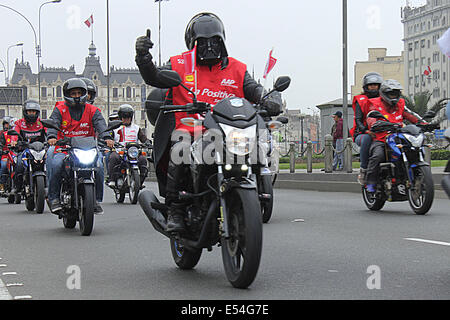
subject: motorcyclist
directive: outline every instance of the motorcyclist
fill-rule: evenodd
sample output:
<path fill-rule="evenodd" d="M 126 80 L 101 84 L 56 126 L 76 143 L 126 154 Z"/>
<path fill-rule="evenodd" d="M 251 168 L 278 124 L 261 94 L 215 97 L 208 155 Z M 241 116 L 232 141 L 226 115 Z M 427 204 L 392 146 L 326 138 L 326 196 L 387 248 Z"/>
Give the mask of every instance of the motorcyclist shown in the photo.
<path fill-rule="evenodd" d="M 3 153 L 8 151 L 7 146 L 11 141 L 11 136 L 7 135 L 10 128 L 10 125 L 11 117 L 7 116 L 5 116 L 2 121 L 2 131 L 0 131 L 0 159 L 1 157 L 0 166 L 0 192 L 3 192 L 4 190 L 5 179 L 4 174 L 6 174 L 7 168 L 7 161 L 6 157 L 2 157 Z"/>
<path fill-rule="evenodd" d="M 66 137 L 93 137 L 99 133 L 99 138 L 104 139 L 109 147 L 113 147 L 114 143 L 109 134 L 110 133 L 102 133 L 107 129 L 106 122 L 101 113 L 100 109 L 86 102 L 87 100 L 87 86 L 80 78 L 70 78 L 63 84 L 64 104 L 57 104 L 50 117 L 60 128 L 64 133 Z M 47 164 L 51 169 L 49 176 L 49 192 L 48 196 L 51 212 L 56 213 L 62 209 L 60 202 L 60 195 L 61 175 L 63 167 L 65 154 L 55 152 L 51 158 L 47 158 Z M 98 214 L 104 212 L 99 204 L 103 199 L 103 188 L 104 176 L 103 161 L 100 152 L 97 164 L 98 168 L 96 172 L 96 203 L 93 211 Z M 57 140 L 63 137 L 61 133 L 54 129 L 48 129 L 48 143 L 53 146 L 56 144 Z"/>
<path fill-rule="evenodd" d="M 379 91 L 380 97 L 376 98 L 370 99 L 369 104 L 367 122 L 369 130 L 376 134 L 370 148 L 369 158 L 367 170 L 367 183 L 366 187 L 368 192 L 372 193 L 376 191 L 377 178 L 379 171 L 379 163 L 385 159 L 385 142 L 388 132 L 379 130 L 376 128 L 382 126 L 385 121 L 403 126 L 403 120 L 405 119 L 412 123 L 426 123 L 421 117 L 409 110 L 405 105 L 405 100 L 401 96 L 402 85 L 397 81 L 389 79 L 384 81 L 381 85 Z M 370 113 L 374 111 L 379 111 L 385 117 L 382 120 L 370 117 Z"/>
<path fill-rule="evenodd" d="M 40 113 L 41 108 L 37 100 L 29 100 L 25 101 L 22 110 L 23 118 L 16 121 L 14 130 L 19 134 L 24 142 L 33 143 L 31 142 L 39 141 L 43 143 L 46 141 L 46 128 L 42 124 L 39 119 Z M 23 183 L 23 179 L 24 167 L 22 159 L 23 151 L 18 154 L 17 163 L 15 168 L 14 183 L 14 187 L 11 192 L 14 194 L 18 192 L 22 189 Z"/>
<path fill-rule="evenodd" d="M 222 98 L 216 98 L 220 92 L 231 96 L 243 97 L 254 103 L 258 103 L 261 98 L 264 88 L 254 80 L 248 72 L 245 64 L 229 56 L 225 44 L 225 34 L 223 22 L 214 14 L 202 12 L 196 15 L 189 21 L 185 31 L 185 42 L 188 50 L 192 50 L 196 47 L 195 78 L 185 72 L 183 55 L 172 56 L 167 64 L 161 67 L 156 67 L 152 61 L 152 56 L 148 51 L 153 47 L 149 30 L 146 35 L 136 39 L 136 62 L 140 72 L 146 84 L 159 88 L 170 88 L 166 102 L 176 105 L 183 105 L 192 102 L 191 95 L 180 86 L 171 88 L 160 75 L 160 70 L 169 69 L 177 71 L 185 85 L 193 89 L 196 83 L 198 101 L 214 104 Z M 174 114 L 160 114 L 155 127 L 154 138 L 154 160 L 160 193 L 166 200 L 166 205 L 169 205 L 167 231 L 181 231 L 185 230 L 184 219 L 184 203 L 178 197 L 178 192 L 183 190 L 186 165 L 175 165 L 169 155 L 171 144 L 171 133 L 175 130 L 187 130 L 192 134 L 194 128 L 183 125 L 180 120 L 186 116 L 186 112 L 178 112 Z M 277 103 L 280 113 L 282 104 L 281 99 Z"/>
<path fill-rule="evenodd" d="M 91 79 L 83 77 L 84 78 L 80 78 L 85 82 L 87 89 L 88 95 L 87 99 L 87 103 L 94 105 L 95 99 L 97 95 L 97 88 L 93 81 Z"/>
<path fill-rule="evenodd" d="M 366 115 L 367 117 L 369 102 L 368 104 L 369 99 L 375 98 L 379 96 L 379 89 L 383 79 L 379 73 L 375 72 L 370 72 L 363 76 L 362 83 L 363 92 L 353 98 L 352 106 L 354 111 L 354 120 L 353 127 L 350 131 L 354 141 L 360 148 L 360 171 L 358 175 L 358 181 L 361 185 L 365 185 L 365 181 L 367 169 L 370 146 L 375 135 L 368 129 Z"/>
<path fill-rule="evenodd" d="M 151 143 L 142 129 L 137 125 L 133 123 L 134 110 L 132 106 L 128 104 L 124 104 L 119 107 L 117 114 L 124 125 L 114 131 L 114 141 L 124 146 L 130 142 L 140 142 L 150 147 Z M 114 187 L 120 174 L 121 157 L 115 151 L 110 154 L 108 170 L 110 180 L 107 186 Z M 147 175 L 148 170 L 147 165 L 146 157 L 141 154 L 138 158 L 138 163 L 140 174 L 140 178 L 141 184 L 143 184 Z"/>

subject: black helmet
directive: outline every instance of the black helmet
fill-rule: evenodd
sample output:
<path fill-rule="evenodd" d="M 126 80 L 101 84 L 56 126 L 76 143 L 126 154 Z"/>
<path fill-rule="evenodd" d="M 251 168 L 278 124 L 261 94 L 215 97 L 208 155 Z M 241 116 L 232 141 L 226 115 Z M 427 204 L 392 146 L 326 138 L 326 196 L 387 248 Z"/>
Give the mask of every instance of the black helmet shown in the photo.
<path fill-rule="evenodd" d="M 27 123 L 32 123 L 36 122 L 39 116 L 40 116 L 40 112 L 41 108 L 39 104 L 36 100 L 28 99 L 30 100 L 26 100 L 23 106 L 23 116 Z M 29 111 L 32 110 L 36 111 L 36 114 L 34 115 L 28 115 L 28 112 L 26 111 Z"/>
<path fill-rule="evenodd" d="M 126 118 L 130 118 L 132 119 L 134 114 L 134 110 L 132 106 L 128 104 L 124 104 L 120 106 L 117 113 L 120 119 Z"/>
<path fill-rule="evenodd" d="M 379 96 L 379 89 L 377 90 L 370 90 L 368 89 L 368 85 L 372 84 L 376 84 L 380 87 L 383 80 L 382 76 L 379 73 L 375 72 L 370 72 L 363 76 L 362 86 L 365 94 L 370 98 L 374 98 Z"/>
<path fill-rule="evenodd" d="M 10 116 L 7 116 L 3 117 L 2 124 L 4 130 L 4 125 L 7 124 L 10 126 L 11 118 Z"/>
<path fill-rule="evenodd" d="M 87 100 L 87 87 L 84 81 L 78 78 L 71 78 L 66 81 L 63 86 L 63 93 L 65 102 L 67 106 L 72 107 L 80 107 L 85 105 Z M 74 98 L 70 97 L 70 90 L 77 88 L 78 88 L 82 90 L 82 96 L 77 98 Z"/>
<path fill-rule="evenodd" d="M 382 82 L 379 92 L 381 97 L 383 101 L 392 107 L 396 106 L 400 99 L 402 87 L 400 83 L 399 82 L 395 80 L 390 79 Z"/>
<path fill-rule="evenodd" d="M 87 87 L 88 95 L 89 93 L 91 95 L 90 100 L 88 97 L 87 101 L 89 104 L 93 104 L 95 100 L 97 92 L 97 89 L 94 83 L 91 79 L 83 77 L 84 78 L 81 78 L 85 83 Z"/>
<path fill-rule="evenodd" d="M 199 13 L 190 20 L 185 31 L 185 42 L 188 49 L 191 50 L 194 48 L 195 41 L 199 40 L 197 47 L 197 56 L 201 62 L 207 60 L 215 60 L 223 58 L 228 55 L 225 45 L 225 33 L 222 21 L 213 13 Z"/>

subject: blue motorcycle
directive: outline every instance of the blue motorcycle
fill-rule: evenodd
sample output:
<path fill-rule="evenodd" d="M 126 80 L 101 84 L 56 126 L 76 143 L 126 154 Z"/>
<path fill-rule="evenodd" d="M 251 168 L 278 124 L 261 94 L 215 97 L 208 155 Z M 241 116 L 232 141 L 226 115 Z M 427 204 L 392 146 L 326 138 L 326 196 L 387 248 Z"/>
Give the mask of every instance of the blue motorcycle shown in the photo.
<path fill-rule="evenodd" d="M 392 123 L 385 121 L 377 121 L 371 130 L 375 132 L 391 132 L 386 139 L 385 149 L 386 161 L 379 164 L 380 170 L 375 193 L 369 193 L 364 185 L 362 188 L 363 199 L 368 209 L 377 211 L 383 208 L 386 201 L 392 202 L 409 201 L 410 206 L 415 213 L 419 215 L 424 215 L 429 211 L 432 205 L 434 197 L 434 184 L 431 171 L 430 164 L 424 161 L 424 156 L 425 132 L 434 130 L 437 126 L 433 124 L 417 125 L 410 124 L 402 127 L 397 123 Z M 377 111 L 373 111 L 367 116 L 386 120 L 383 115 Z M 432 118 L 435 114 L 430 112 L 423 118 Z"/>

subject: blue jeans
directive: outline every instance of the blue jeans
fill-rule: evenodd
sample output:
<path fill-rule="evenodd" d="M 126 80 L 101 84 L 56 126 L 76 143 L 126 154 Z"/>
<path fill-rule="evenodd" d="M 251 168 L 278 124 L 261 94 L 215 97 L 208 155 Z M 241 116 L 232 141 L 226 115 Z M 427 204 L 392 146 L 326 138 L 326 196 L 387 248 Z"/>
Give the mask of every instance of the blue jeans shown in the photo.
<path fill-rule="evenodd" d="M 360 148 L 360 167 L 363 169 L 367 169 L 369 159 L 369 155 L 370 147 L 372 142 L 372 138 L 370 135 L 366 134 L 360 134 L 356 137 L 355 142 Z"/>
<path fill-rule="evenodd" d="M 47 172 L 49 187 L 48 193 L 48 197 L 49 201 L 55 200 L 60 198 L 60 193 L 62 178 L 65 154 L 61 153 L 53 153 L 55 147 L 51 147 L 48 151 L 47 158 Z M 104 186 L 104 173 L 103 156 L 100 151 L 98 154 L 97 169 L 95 173 L 95 188 L 96 198 L 97 202 L 102 202 L 103 198 Z"/>
<path fill-rule="evenodd" d="M 333 170 L 335 170 L 339 167 L 341 169 L 343 169 L 344 161 L 344 154 L 345 153 L 341 152 L 344 148 L 344 139 L 336 139 L 336 151 L 334 155 L 333 164 Z"/>
<path fill-rule="evenodd" d="M 0 184 L 4 184 L 6 181 L 6 177 L 2 176 L 7 173 L 7 160 L 5 159 L 6 160 L 1 160 L 0 171 Z"/>

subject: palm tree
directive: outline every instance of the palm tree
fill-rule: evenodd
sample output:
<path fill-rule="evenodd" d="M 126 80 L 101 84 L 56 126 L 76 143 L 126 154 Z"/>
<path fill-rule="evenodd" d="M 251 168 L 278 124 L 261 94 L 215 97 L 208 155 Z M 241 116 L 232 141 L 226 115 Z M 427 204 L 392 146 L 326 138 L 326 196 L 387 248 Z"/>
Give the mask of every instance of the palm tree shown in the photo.
<path fill-rule="evenodd" d="M 401 96 L 404 98 L 407 108 L 421 116 L 422 116 L 429 110 L 435 111 L 437 115 L 439 111 L 446 106 L 447 101 L 450 100 L 450 98 L 443 98 L 434 103 L 431 107 L 428 107 L 432 94 L 427 89 L 426 91 L 415 94 L 413 100 L 409 97 L 405 96 Z"/>

